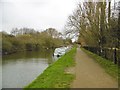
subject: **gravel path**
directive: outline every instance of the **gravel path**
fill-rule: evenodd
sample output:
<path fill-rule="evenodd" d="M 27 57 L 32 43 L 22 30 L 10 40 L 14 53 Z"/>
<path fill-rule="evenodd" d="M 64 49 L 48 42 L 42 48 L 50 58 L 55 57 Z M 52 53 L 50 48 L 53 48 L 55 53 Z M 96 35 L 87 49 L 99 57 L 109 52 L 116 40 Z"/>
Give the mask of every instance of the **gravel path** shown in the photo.
<path fill-rule="evenodd" d="M 85 53 L 80 49 L 78 47 L 75 59 L 76 63 L 76 66 L 74 68 L 74 70 L 73 70 L 76 76 L 76 77 L 72 84 L 71 83 L 71 88 L 117 88 L 118 86 L 118 82 L 116 80 L 106 73 L 104 69 L 97 63 Z"/>

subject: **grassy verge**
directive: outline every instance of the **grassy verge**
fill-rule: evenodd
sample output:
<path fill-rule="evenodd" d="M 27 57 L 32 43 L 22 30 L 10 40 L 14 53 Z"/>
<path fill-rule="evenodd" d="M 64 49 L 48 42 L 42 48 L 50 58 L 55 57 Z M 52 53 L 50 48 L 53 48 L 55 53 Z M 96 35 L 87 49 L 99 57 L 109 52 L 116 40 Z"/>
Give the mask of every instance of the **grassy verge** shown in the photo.
<path fill-rule="evenodd" d="M 66 74 L 65 71 L 65 69 L 71 66 L 74 66 L 75 65 L 74 58 L 74 57 L 76 50 L 75 46 L 74 48 L 73 48 L 67 53 L 63 56 L 57 61 L 51 65 L 39 76 L 30 84 L 24 88 L 69 88 L 71 82 L 74 78 L 74 75 L 70 74 Z"/>
<path fill-rule="evenodd" d="M 106 59 L 99 56 L 98 55 L 91 52 L 83 48 L 81 49 L 85 52 L 91 57 L 105 69 L 105 71 L 113 77 L 117 79 L 118 79 L 118 66 L 116 65 L 112 62 Z"/>

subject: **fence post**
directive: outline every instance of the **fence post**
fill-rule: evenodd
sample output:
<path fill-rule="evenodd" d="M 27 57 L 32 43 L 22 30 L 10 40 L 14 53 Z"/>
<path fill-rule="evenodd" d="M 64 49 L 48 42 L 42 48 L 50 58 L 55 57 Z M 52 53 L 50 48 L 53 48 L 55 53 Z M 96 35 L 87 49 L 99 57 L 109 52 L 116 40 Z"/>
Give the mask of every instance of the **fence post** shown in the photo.
<path fill-rule="evenodd" d="M 104 48 L 104 56 L 107 60 L 106 53 L 106 48 Z"/>
<path fill-rule="evenodd" d="M 117 65 L 117 58 L 116 51 L 116 47 L 114 50 L 113 57 L 114 61 L 113 59 L 115 65 L 116 63 Z"/>

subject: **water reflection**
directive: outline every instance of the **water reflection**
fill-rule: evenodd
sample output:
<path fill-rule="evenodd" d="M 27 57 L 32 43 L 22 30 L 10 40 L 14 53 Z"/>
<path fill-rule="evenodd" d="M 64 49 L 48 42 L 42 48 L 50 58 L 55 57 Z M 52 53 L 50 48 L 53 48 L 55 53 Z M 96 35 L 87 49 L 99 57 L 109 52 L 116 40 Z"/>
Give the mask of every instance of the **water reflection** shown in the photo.
<path fill-rule="evenodd" d="M 0 90 L 2 89 L 2 57 L 0 55 Z"/>
<path fill-rule="evenodd" d="M 54 59 L 52 58 L 53 52 L 52 50 L 41 50 L 43 51 L 38 51 L 26 52 L 22 52 L 18 53 L 5 56 L 3 56 L 3 63 L 2 61 L 3 66 L 2 75 L 3 75 L 2 79 L 3 79 L 2 83 L 2 87 L 5 88 L 21 88 L 28 84 L 33 80 L 48 67 L 48 65 L 54 62 Z"/>

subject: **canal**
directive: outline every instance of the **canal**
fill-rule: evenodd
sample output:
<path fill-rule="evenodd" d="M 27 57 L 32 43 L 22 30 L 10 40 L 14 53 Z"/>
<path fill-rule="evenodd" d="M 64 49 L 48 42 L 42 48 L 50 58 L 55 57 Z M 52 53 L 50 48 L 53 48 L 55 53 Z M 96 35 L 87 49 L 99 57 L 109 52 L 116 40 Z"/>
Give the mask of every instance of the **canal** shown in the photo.
<path fill-rule="evenodd" d="M 41 51 L 31 51 L 21 52 L 9 55 L 6 55 L 2 57 L 2 88 L 22 88 L 30 83 L 39 75 L 52 63 L 54 62 L 54 60 L 52 56 L 53 55 L 53 51 L 51 50 L 43 50 Z"/>

